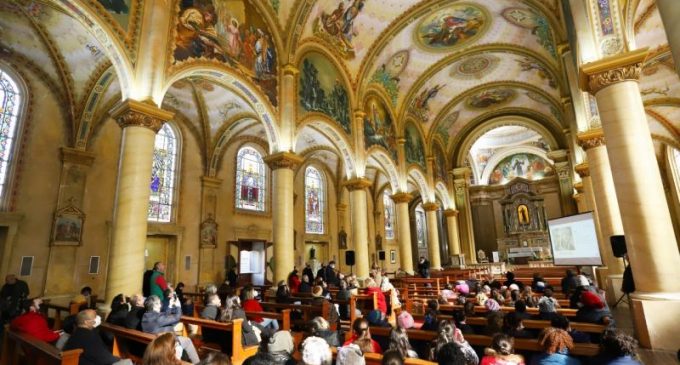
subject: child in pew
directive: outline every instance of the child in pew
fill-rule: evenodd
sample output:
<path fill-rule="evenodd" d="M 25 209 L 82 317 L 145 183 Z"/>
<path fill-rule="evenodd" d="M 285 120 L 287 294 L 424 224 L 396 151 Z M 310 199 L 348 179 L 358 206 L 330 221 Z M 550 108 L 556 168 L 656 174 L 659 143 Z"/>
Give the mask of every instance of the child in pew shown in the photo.
<path fill-rule="evenodd" d="M 543 352 L 532 356 L 530 365 L 581 365 L 581 362 L 576 358 L 569 356 L 569 352 L 573 347 L 573 341 L 567 332 L 561 329 L 550 327 L 544 329 L 539 336 L 538 340 L 543 349 Z"/>
<path fill-rule="evenodd" d="M 427 301 L 427 306 L 423 324 L 420 329 L 424 330 L 428 330 L 437 331 L 439 322 L 437 316 L 440 314 L 439 309 L 439 304 L 437 300 L 431 299 Z"/>
<path fill-rule="evenodd" d="M 477 365 L 479 361 L 479 358 L 474 350 L 465 339 L 461 331 L 450 321 L 442 320 L 439 326 L 438 336 L 430 348 L 430 353 L 429 357 L 431 361 L 439 361 L 438 356 L 444 346 L 450 343 L 455 343 L 464 355 L 465 361 L 464 365 Z"/>
<path fill-rule="evenodd" d="M 538 302 L 539 314 L 539 318 L 545 320 L 551 320 L 557 313 L 556 309 L 561 307 L 558 302 L 553 296 L 553 292 L 551 288 L 546 288 L 543 296 Z"/>
<path fill-rule="evenodd" d="M 411 346 L 406 329 L 398 327 L 393 329 L 390 333 L 389 340 L 389 349 L 398 351 L 402 357 L 407 358 L 418 358 L 418 354 L 415 352 Z"/>
<path fill-rule="evenodd" d="M 502 334 L 498 334 L 493 337 L 491 347 L 486 349 L 485 350 L 485 355 L 482 359 L 480 365 L 525 365 L 524 358 L 520 355 L 514 354 L 514 346 L 512 337 Z"/>
<path fill-rule="evenodd" d="M 590 335 L 587 333 L 576 331 L 571 328 L 569 319 L 567 317 L 557 314 L 551 321 L 551 326 L 560 329 L 565 330 L 571 337 L 574 343 L 590 343 L 591 339 Z"/>

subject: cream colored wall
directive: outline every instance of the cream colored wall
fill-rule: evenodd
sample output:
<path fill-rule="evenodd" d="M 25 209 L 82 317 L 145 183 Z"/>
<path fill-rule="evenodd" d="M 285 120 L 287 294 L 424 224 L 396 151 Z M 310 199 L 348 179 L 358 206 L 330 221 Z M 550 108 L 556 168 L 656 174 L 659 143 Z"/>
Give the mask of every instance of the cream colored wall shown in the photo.
<path fill-rule="evenodd" d="M 399 257 L 398 241 L 395 239 L 386 239 L 385 228 L 385 222 L 383 198 L 383 190 L 380 190 L 375 199 L 375 204 L 376 208 L 373 210 L 381 213 L 375 222 L 375 228 L 376 234 L 380 234 L 383 239 L 383 249 L 385 252 L 386 257 L 385 261 L 378 261 L 378 265 L 384 268 L 387 272 L 393 272 L 398 269 L 400 260 Z M 394 250 L 396 254 L 396 259 L 395 263 L 390 263 L 390 254 L 391 250 Z M 394 220 L 395 226 L 395 238 L 396 236 L 396 219 Z M 376 259 L 377 257 L 377 251 L 376 253 Z"/>

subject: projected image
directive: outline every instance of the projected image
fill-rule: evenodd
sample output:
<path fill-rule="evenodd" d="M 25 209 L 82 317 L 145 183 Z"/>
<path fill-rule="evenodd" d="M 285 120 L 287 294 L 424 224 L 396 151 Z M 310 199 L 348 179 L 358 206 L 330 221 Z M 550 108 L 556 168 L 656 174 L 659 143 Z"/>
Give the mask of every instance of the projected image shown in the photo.
<path fill-rule="evenodd" d="M 561 227 L 559 228 L 555 228 L 552 232 L 554 236 L 554 248 L 558 251 L 575 251 L 575 246 L 573 238 L 572 227 Z"/>

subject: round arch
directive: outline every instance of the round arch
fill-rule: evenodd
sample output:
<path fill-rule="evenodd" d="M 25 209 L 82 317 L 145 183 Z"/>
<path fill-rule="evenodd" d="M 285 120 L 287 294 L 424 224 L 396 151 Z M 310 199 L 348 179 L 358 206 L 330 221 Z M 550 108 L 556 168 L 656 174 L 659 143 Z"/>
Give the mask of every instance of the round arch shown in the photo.
<path fill-rule="evenodd" d="M 531 146 L 514 146 L 500 151 L 492 156 L 489 160 L 481 175 L 477 181 L 478 184 L 487 184 L 495 167 L 506 157 L 519 153 L 533 154 L 542 158 L 552 165 L 552 160 L 548 157 L 546 152 L 540 148 Z"/>
<path fill-rule="evenodd" d="M 424 202 L 433 202 L 435 197 L 434 193 L 429 190 L 427 180 L 423 172 L 419 168 L 415 167 L 410 167 L 408 171 L 408 177 L 412 179 L 415 183 L 419 190 Z"/>
<path fill-rule="evenodd" d="M 379 146 L 373 146 L 366 151 L 367 161 L 371 158 L 375 159 L 380 166 L 384 171 L 388 177 L 390 184 L 391 189 L 393 193 L 402 191 L 406 191 L 406 186 L 403 186 L 399 183 L 398 172 L 396 165 L 393 161 L 389 154 L 383 147 Z"/>
<path fill-rule="evenodd" d="M 336 149 L 339 155 L 343 160 L 346 176 L 353 176 L 357 174 L 356 162 L 352 153 L 353 149 L 352 145 L 347 138 L 345 133 L 339 128 L 335 122 L 325 115 L 320 113 L 315 113 L 305 117 L 297 126 L 295 133 L 293 147 L 295 146 L 303 131 L 306 127 L 310 127 L 321 133 L 328 138 Z"/>
<path fill-rule="evenodd" d="M 435 183 L 435 196 L 441 201 L 443 205 L 443 209 L 454 209 L 454 204 L 446 187 L 442 181 Z"/>

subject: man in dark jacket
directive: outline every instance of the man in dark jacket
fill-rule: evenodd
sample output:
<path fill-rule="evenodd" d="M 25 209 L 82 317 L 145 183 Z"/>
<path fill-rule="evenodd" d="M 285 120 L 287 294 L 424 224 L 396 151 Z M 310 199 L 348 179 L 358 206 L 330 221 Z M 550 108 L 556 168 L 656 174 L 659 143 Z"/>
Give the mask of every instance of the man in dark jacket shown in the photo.
<path fill-rule="evenodd" d="M 134 294 L 130 301 L 131 307 L 127 315 L 125 322 L 125 327 L 130 329 L 141 330 L 141 322 L 143 315 L 145 311 L 144 304 L 144 297 L 138 294 Z"/>
<path fill-rule="evenodd" d="M 302 273 L 304 274 L 302 275 L 307 275 L 310 280 L 310 282 L 314 282 L 315 278 L 313 271 L 309 263 L 307 263 L 304 268 Z"/>
<path fill-rule="evenodd" d="M 425 257 L 421 256 L 419 262 L 418 267 L 418 271 L 420 275 L 424 278 L 429 278 L 430 276 L 429 271 L 430 267 L 430 263 Z"/>
<path fill-rule="evenodd" d="M 11 274 L 6 276 L 5 283 L 0 291 L 0 325 L 8 322 L 21 314 L 22 304 L 28 297 L 29 293 L 29 289 L 25 281 L 17 279 L 15 275 Z"/>
<path fill-rule="evenodd" d="M 161 309 L 162 305 L 161 300 L 157 295 L 151 295 L 145 302 L 145 312 L 142 318 L 141 325 L 143 331 L 149 333 L 153 333 L 157 334 L 167 332 L 174 332 L 174 327 L 180 320 L 181 314 L 181 304 L 174 293 L 170 295 L 170 302 L 165 312 L 161 313 Z M 182 336 L 177 336 L 178 341 L 186 353 L 192 364 L 196 364 L 201 361 L 192 342 L 189 338 Z"/>
<path fill-rule="evenodd" d="M 79 312 L 76 318 L 77 328 L 66 343 L 62 350 L 83 349 L 83 353 L 80 356 L 79 365 L 132 365 L 133 363 L 128 359 L 121 359 L 112 355 L 102 340 L 99 334 L 95 329 L 101 322 L 101 319 L 94 310 L 89 309 Z"/>
<path fill-rule="evenodd" d="M 337 286 L 338 286 L 338 280 L 337 275 L 335 269 L 335 261 L 330 261 L 328 265 L 326 266 L 325 271 L 325 281 L 328 285 Z"/>

